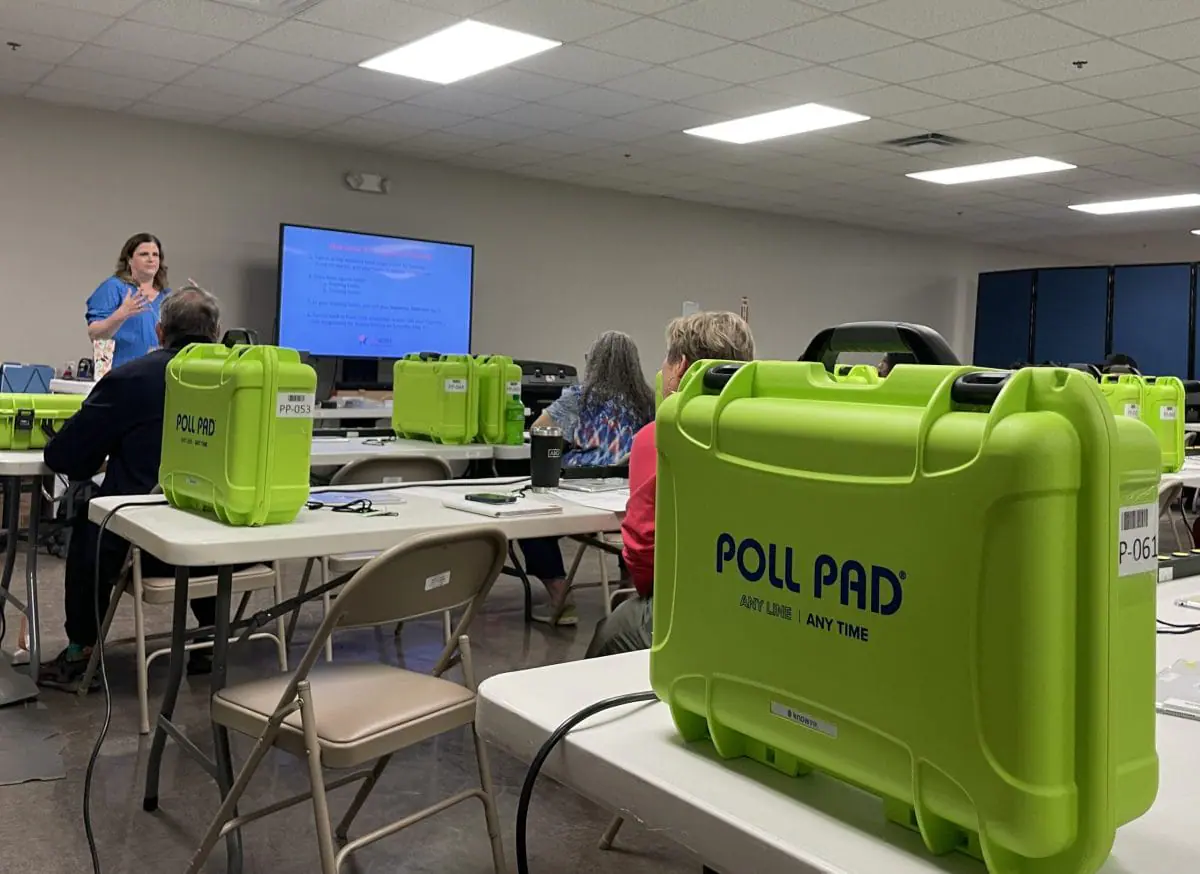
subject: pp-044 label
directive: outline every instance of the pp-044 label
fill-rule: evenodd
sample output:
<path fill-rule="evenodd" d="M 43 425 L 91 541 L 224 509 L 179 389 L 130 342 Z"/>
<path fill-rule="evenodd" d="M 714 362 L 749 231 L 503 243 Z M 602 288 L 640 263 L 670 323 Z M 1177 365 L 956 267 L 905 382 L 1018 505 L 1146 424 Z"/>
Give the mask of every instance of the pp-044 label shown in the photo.
<path fill-rule="evenodd" d="M 1158 509 L 1157 504 L 1121 507 L 1119 513 L 1118 565 L 1120 577 L 1146 572 L 1151 572 L 1157 569 L 1157 559 Z"/>
<path fill-rule="evenodd" d="M 468 389 L 468 384 L 466 379 L 446 379 L 444 383 L 444 391 L 447 393 L 466 393 Z"/>
<path fill-rule="evenodd" d="M 1127 403 L 1124 407 L 1124 416 L 1131 418 L 1140 418 L 1140 409 L 1138 404 L 1134 403 Z"/>
<path fill-rule="evenodd" d="M 315 393 L 294 393 L 278 392 L 277 397 L 277 418 L 312 418 L 315 406 Z"/>
<path fill-rule="evenodd" d="M 796 710 L 778 702 L 771 702 L 771 713 L 776 716 L 790 721 L 796 724 L 835 739 L 839 736 L 837 724 L 815 718 L 808 714 Z"/>

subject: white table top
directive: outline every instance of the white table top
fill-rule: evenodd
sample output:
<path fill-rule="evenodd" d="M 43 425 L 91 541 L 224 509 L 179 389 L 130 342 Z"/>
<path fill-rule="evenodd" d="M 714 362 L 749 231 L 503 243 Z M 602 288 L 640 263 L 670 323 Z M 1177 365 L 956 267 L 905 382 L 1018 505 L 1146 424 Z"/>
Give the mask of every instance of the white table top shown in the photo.
<path fill-rule="evenodd" d="M 80 394 L 85 395 L 89 394 L 95 385 L 95 381 L 55 378 L 50 381 L 49 386 L 51 393 L 64 394 Z"/>
<path fill-rule="evenodd" d="M 720 761 L 708 743 L 684 744 L 678 737 L 665 704 L 653 703 L 626 707 L 600 714 L 568 735 L 546 762 L 544 772 L 609 809 L 625 813 L 689 849 L 718 870 L 764 874 L 982 874 L 980 864 L 963 856 L 931 857 L 924 850 L 919 837 L 885 821 L 879 801 L 822 775 L 792 779 L 748 760 Z M 477 724 L 483 736 L 527 763 L 558 724 L 591 703 L 620 694 L 649 690 L 648 653 L 643 652 L 497 675 L 480 685 Z M 1160 790 L 1155 805 L 1144 817 L 1119 829 L 1113 854 L 1100 874 L 1160 874 L 1193 870 L 1200 855 L 1200 829 L 1196 829 L 1196 811 L 1200 809 L 1200 722 L 1159 715 L 1156 741 L 1161 762 Z M 1159 586 L 1159 617 L 1174 622 L 1200 622 L 1200 613 L 1173 606 L 1174 599 L 1200 593 L 1200 576 Z M 1165 668 L 1180 658 L 1200 658 L 1200 635 L 1158 637 L 1158 665 Z"/>
<path fill-rule="evenodd" d="M 196 566 L 270 561 L 336 554 L 381 551 L 417 534 L 473 526 L 496 526 L 511 538 L 571 535 L 619 529 L 619 515 L 563 501 L 562 514 L 495 519 L 443 506 L 444 495 L 514 488 L 512 479 L 454 481 L 453 485 L 416 487 L 403 490 L 405 503 L 385 507 L 397 516 L 368 516 L 324 510 L 303 510 L 291 524 L 249 528 L 230 527 L 204 515 L 182 511 L 164 505 L 123 508 L 110 521 L 107 528 L 170 564 Z M 162 496 L 104 497 L 90 502 L 89 518 L 98 524 L 111 509 L 128 502 L 155 504 Z M 357 492 L 370 487 L 346 487 Z"/>
<path fill-rule="evenodd" d="M 1200 422 L 1185 422 L 1184 427 L 1185 431 L 1192 432 L 1200 432 Z"/>
<path fill-rule="evenodd" d="M 333 438 L 319 437 L 314 439 L 311 461 L 312 467 L 329 466 L 340 466 L 362 458 L 413 455 L 437 456 L 448 461 L 465 460 L 488 460 L 499 456 L 496 451 L 497 447 L 487 444 L 448 445 L 424 441 L 399 438 L 381 444 L 378 438 Z M 503 457 L 529 458 L 528 445 L 521 447 L 508 447 L 516 454 Z"/>
<path fill-rule="evenodd" d="M 1187 458 L 1184 463 L 1180 471 L 1170 474 L 1164 474 L 1163 480 L 1172 480 L 1180 482 L 1186 487 L 1191 488 L 1200 488 L 1200 458 Z"/>
<path fill-rule="evenodd" d="M 327 419 L 350 420 L 362 420 L 391 419 L 393 407 L 391 402 L 367 404 L 359 406 L 348 406 L 333 408 L 316 407 L 312 415 L 315 420 Z"/>
<path fill-rule="evenodd" d="M 44 463 L 42 450 L 20 451 L 2 450 L 0 454 L 0 476 L 32 476 L 47 475 L 51 473 Z"/>

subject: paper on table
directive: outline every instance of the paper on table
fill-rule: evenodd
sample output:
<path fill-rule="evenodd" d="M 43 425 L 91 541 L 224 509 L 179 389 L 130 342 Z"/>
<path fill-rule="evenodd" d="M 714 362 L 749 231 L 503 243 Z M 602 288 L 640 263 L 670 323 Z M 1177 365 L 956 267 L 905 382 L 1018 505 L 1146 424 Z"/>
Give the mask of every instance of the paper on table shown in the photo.
<path fill-rule="evenodd" d="M 311 490 L 310 499 L 327 505 L 338 506 L 361 500 L 369 502 L 373 505 L 402 504 L 406 502 L 405 496 L 397 490 L 382 489 L 361 491 L 349 491 L 332 488 Z"/>
<path fill-rule="evenodd" d="M 563 509 L 562 504 L 546 500 L 539 496 L 525 496 L 510 504 L 490 504 L 474 501 L 468 501 L 464 496 L 450 495 L 443 498 L 443 505 L 449 508 L 495 518 L 502 518 L 561 514 Z"/>
<path fill-rule="evenodd" d="M 557 489 L 550 492 L 556 497 L 588 508 L 617 513 L 624 513 L 629 499 L 629 489 L 595 493 L 581 492 Z"/>

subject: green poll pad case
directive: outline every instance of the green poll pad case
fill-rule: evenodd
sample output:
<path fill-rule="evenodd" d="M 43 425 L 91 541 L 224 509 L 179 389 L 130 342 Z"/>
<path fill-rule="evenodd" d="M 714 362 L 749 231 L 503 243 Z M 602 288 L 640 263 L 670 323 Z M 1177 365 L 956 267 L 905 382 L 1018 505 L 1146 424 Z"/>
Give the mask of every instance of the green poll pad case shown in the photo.
<path fill-rule="evenodd" d="M 476 360 L 470 355 L 439 355 L 432 353 L 413 353 L 393 364 L 393 429 L 398 436 L 409 438 L 423 438 L 446 444 L 464 444 L 473 442 L 479 431 L 479 387 Z"/>
<path fill-rule="evenodd" d="M 490 444 L 501 444 L 506 441 L 507 409 L 511 399 L 521 400 L 522 369 L 509 357 L 497 355 L 477 357 L 475 368 L 479 385 L 478 396 L 479 409 L 478 418 L 478 435 L 482 442 Z"/>
<path fill-rule="evenodd" d="M 0 450 L 24 451 L 44 449 L 51 438 L 81 407 L 86 397 L 81 395 L 0 393 Z"/>
<path fill-rule="evenodd" d="M 316 374 L 293 349 L 259 345 L 191 344 L 179 352 L 168 365 L 159 483 L 171 506 L 208 513 L 233 526 L 254 526 L 292 522 L 308 499 Z"/>
<path fill-rule="evenodd" d="M 1142 412 L 1142 421 L 1149 426 L 1158 438 L 1162 452 L 1162 472 L 1174 473 L 1182 468 L 1186 456 L 1184 447 L 1186 390 L 1182 380 L 1176 377 L 1144 377 L 1145 397 Z"/>
<path fill-rule="evenodd" d="M 834 377 L 838 382 L 849 384 L 872 385 L 879 383 L 882 378 L 874 366 L 862 364 L 840 364 L 835 366 Z"/>
<path fill-rule="evenodd" d="M 1138 374 L 1102 374 L 1099 385 L 1113 414 L 1140 420 L 1146 401 L 1146 387 L 1144 379 Z"/>
<path fill-rule="evenodd" d="M 1105 864 L 1118 827 L 1149 810 L 1158 788 L 1155 744 L 1155 599 L 1160 446 L 1140 419 L 1113 416 L 1095 379 L 1069 369 L 1031 368 L 1012 373 L 945 365 L 899 367 L 876 385 L 842 384 L 819 363 L 762 361 L 743 364 L 696 363 L 657 414 L 657 532 L 651 682 L 687 742 L 709 738 L 722 758 L 749 757 L 793 776 L 817 769 L 882 798 L 888 819 L 919 832 L 931 854 L 963 851 L 984 861 L 992 874 L 1094 874 Z"/>

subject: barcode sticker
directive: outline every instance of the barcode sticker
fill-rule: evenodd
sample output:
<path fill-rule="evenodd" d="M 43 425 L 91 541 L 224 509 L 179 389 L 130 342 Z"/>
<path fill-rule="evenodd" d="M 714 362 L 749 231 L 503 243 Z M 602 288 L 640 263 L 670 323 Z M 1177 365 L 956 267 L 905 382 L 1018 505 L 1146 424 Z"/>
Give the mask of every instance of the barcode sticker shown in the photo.
<path fill-rule="evenodd" d="M 315 393 L 298 393 L 278 392 L 277 397 L 277 418 L 312 418 L 315 406 Z"/>
<path fill-rule="evenodd" d="M 1160 408 L 1160 419 L 1166 421 L 1175 421 L 1177 418 L 1177 408 L 1173 405 L 1165 405 Z"/>
<path fill-rule="evenodd" d="M 1136 403 L 1126 403 L 1124 407 L 1124 416 L 1131 418 L 1140 418 L 1140 406 Z"/>
<path fill-rule="evenodd" d="M 521 385 L 520 381 L 508 381 L 506 384 L 506 394 L 513 396 L 519 396 L 521 393 Z"/>
<path fill-rule="evenodd" d="M 1119 512 L 1118 565 L 1118 575 L 1123 576 L 1156 571 L 1158 566 L 1157 528 L 1158 524 L 1157 504 L 1121 507 Z"/>
<path fill-rule="evenodd" d="M 796 724 L 834 739 L 838 738 L 838 726 L 834 723 L 819 719 L 810 715 L 796 710 L 778 702 L 772 702 L 770 706 L 771 713 L 776 716 L 790 721 Z"/>
<path fill-rule="evenodd" d="M 448 585 L 451 579 L 451 571 L 447 571 L 428 577 L 425 582 L 425 590 L 426 592 Z"/>
<path fill-rule="evenodd" d="M 446 379 L 444 383 L 444 391 L 447 393 L 466 393 L 468 389 L 468 384 L 466 379 Z"/>

